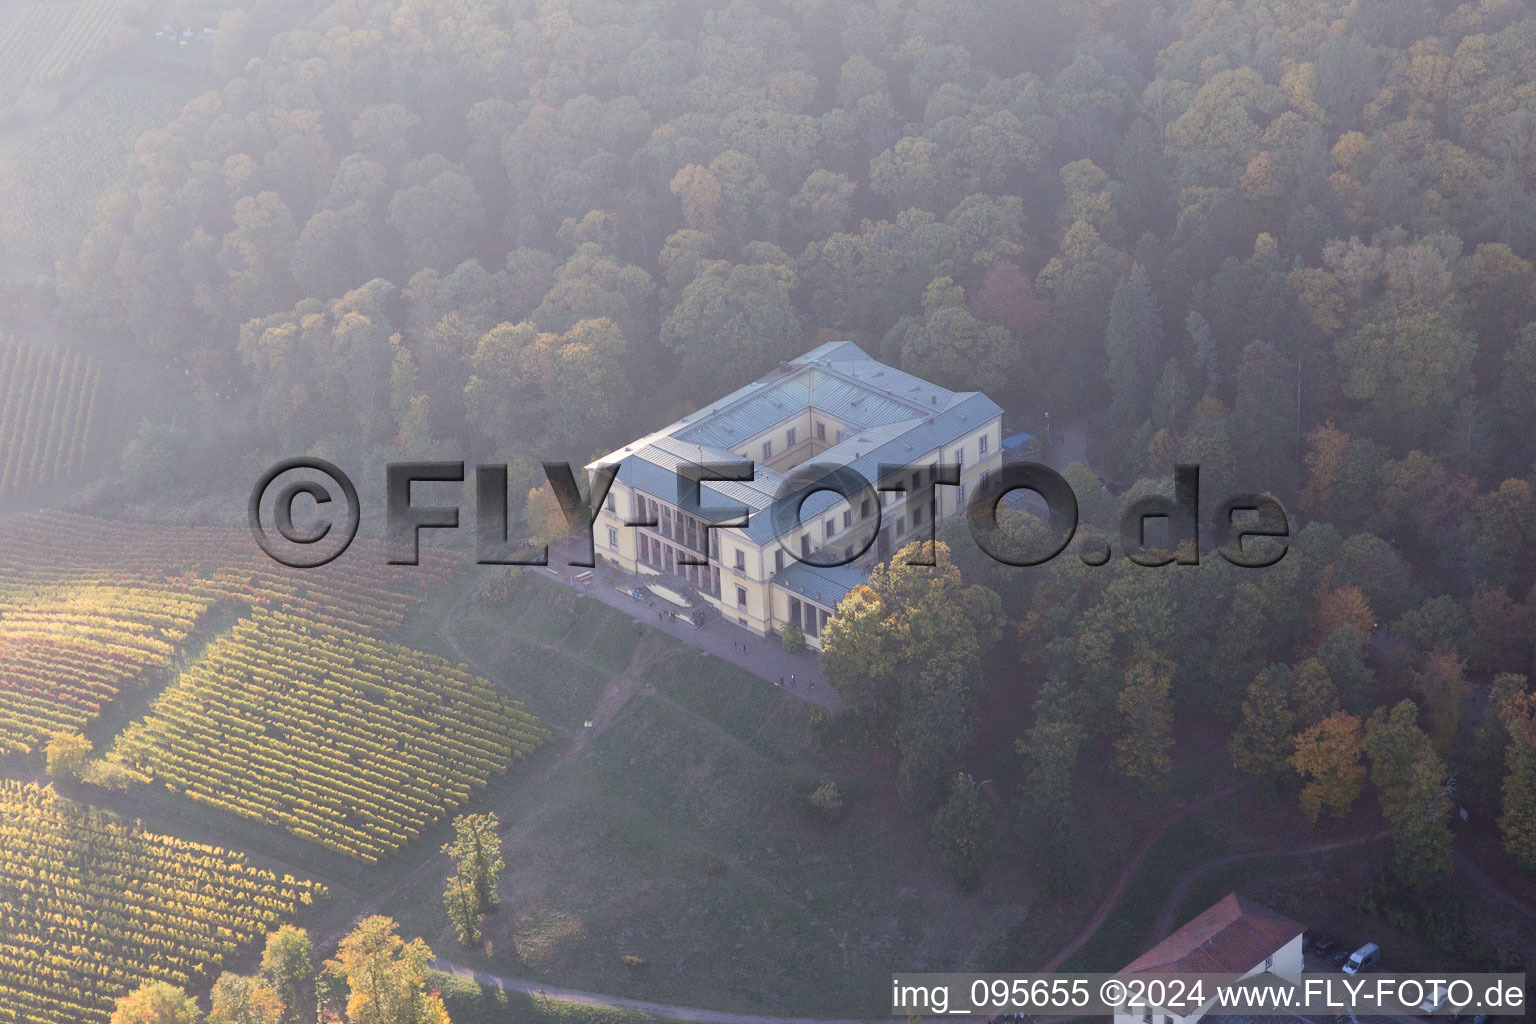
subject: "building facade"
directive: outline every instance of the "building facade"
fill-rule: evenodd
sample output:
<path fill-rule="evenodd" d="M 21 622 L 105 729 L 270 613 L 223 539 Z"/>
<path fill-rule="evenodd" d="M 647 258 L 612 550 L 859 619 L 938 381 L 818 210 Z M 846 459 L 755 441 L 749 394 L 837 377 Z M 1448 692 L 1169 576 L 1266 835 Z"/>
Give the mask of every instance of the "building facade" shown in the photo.
<path fill-rule="evenodd" d="M 796 625 L 814 647 L 842 597 L 866 580 L 871 567 L 906 544 L 927 538 L 937 522 L 963 511 L 968 496 L 985 487 L 1002 460 L 1001 409 L 981 392 L 953 392 L 878 362 L 850 342 L 833 342 L 816 348 L 741 389 L 588 465 L 588 475 L 615 465 L 618 473 L 593 527 L 597 558 L 633 574 L 659 576 L 670 588 L 690 590 L 727 619 L 765 636 Z M 794 470 L 805 465 L 852 471 L 873 486 L 906 488 L 862 493 L 850 501 L 827 489 L 801 495 L 799 516 L 774 514 L 775 498 L 796 488 Z M 705 481 L 689 487 L 690 466 L 744 461 L 755 464 L 751 481 Z M 942 464 L 959 467 L 959 484 L 933 486 Z M 851 565 L 826 566 L 866 548 Z M 740 522 L 744 525 L 709 529 L 709 525 Z"/>

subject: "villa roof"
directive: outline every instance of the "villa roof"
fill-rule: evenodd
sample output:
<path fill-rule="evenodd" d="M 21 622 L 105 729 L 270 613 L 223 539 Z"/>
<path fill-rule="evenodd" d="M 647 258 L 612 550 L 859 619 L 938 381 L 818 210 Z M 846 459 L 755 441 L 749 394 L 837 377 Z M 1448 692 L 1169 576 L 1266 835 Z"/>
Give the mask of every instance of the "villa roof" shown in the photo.
<path fill-rule="evenodd" d="M 833 342 L 820 346 L 715 402 L 594 462 L 592 466 L 620 463 L 618 480 L 715 522 L 729 517 L 704 515 L 700 509 L 747 509 L 758 514 L 769 510 L 786 481 L 783 475 L 759 463 L 750 482 L 706 482 L 701 485 L 699 502 L 680 500 L 678 468 L 688 464 L 741 461 L 732 449 L 802 410 L 813 407 L 850 426 L 848 436 L 813 458 L 817 464 L 847 466 L 872 483 L 878 481 L 880 464 L 906 464 L 964 436 L 1002 411 L 981 392 L 953 392 L 876 361 L 851 342 Z M 746 534 L 759 544 L 779 535 L 769 515 L 750 515 Z M 824 490 L 810 495 L 801 514 L 807 519 L 838 503 L 838 495 Z"/>
<path fill-rule="evenodd" d="M 1279 913 L 1234 893 L 1230 894 L 1185 924 L 1122 970 L 1121 974 L 1170 974 L 1204 972 L 1242 974 L 1251 970 L 1303 932 L 1303 926 Z"/>

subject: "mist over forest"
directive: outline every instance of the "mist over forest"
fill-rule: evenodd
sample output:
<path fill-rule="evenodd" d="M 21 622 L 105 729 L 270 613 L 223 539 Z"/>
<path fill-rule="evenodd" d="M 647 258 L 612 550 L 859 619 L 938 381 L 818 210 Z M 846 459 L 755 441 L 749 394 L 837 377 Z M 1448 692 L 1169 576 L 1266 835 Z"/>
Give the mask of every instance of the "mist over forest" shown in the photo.
<path fill-rule="evenodd" d="M 1520 0 L 27 0 L 0 12 L 0 801 L 50 837 L 90 804 L 89 830 L 134 841 L 123 864 L 173 863 L 179 834 L 201 835 L 208 871 L 271 912 L 208 904 L 209 930 L 164 963 L 123 953 L 88 1000 L 70 1004 L 0 948 L 0 1020 L 98 1021 L 140 981 L 211 997 L 219 963 L 265 979 L 284 1023 L 312 1001 L 341 1021 L 372 942 L 388 947 L 419 1021 L 485 1020 L 487 994 L 389 931 L 397 923 L 463 967 L 688 1006 L 867 1017 L 890 969 L 1117 969 L 1228 890 L 1247 887 L 1315 932 L 1387 941 L 1398 967 L 1514 969 L 1536 948 L 1536 376 L 1536 10 Z M 884 561 L 844 597 L 809 654 L 804 633 L 704 659 L 580 594 L 588 581 L 436 563 L 416 577 L 391 577 L 376 546 L 314 576 L 285 577 L 246 549 L 246 494 L 274 461 L 304 454 L 342 465 L 364 492 L 364 545 L 377 541 L 386 464 L 435 460 L 508 465 L 512 536 L 547 544 L 563 532 L 541 462 L 590 463 L 827 343 L 845 340 L 913 377 L 998 403 L 1003 431 L 1072 483 L 1084 542 L 1120 545 L 1120 515 L 1142 497 L 1171 494 L 1175 465 L 1198 464 L 1204 530 L 1228 495 L 1268 493 L 1289 513 L 1288 554 L 1263 571 L 1226 565 L 1089 565 L 1074 553 L 1024 570 L 982 556 L 959 517 L 940 527 L 937 565 Z M 296 919 L 315 933 L 296 973 L 254 963 L 253 941 Z M 440 846 L 456 863 L 443 900 L 405 895 Z M 0 921 L 45 913 L 47 894 L 0 892 Z M 1046 531 L 1031 513 L 1005 507 L 999 528 L 1020 544 Z M 1122 870 L 1137 880 L 1113 915 L 1092 916 Z M 92 973 L 62 940 L 48 953 L 63 978 Z M 825 688 L 788 693 L 780 653 Z M 359 909 L 395 916 L 342 942 Z M 465 852 L 496 832 L 510 860 Z"/>

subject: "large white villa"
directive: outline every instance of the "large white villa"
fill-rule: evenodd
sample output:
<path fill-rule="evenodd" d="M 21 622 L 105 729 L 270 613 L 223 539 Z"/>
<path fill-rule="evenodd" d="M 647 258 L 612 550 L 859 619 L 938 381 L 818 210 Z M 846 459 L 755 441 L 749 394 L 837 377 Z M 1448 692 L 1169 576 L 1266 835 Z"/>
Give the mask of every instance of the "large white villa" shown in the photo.
<path fill-rule="evenodd" d="M 813 646 L 842 598 L 867 578 L 869 568 L 906 544 L 929 537 L 929 516 L 952 517 L 1001 464 L 1001 408 L 981 392 L 953 392 L 876 361 L 850 341 L 827 343 L 707 406 L 588 465 L 588 474 L 617 463 L 617 477 L 593 527 L 597 558 L 631 573 L 661 576 L 674 589 L 691 589 L 728 619 L 765 636 L 796 624 Z M 816 466 L 847 467 L 877 487 L 900 483 L 909 490 L 865 494 L 850 501 L 826 489 L 807 497 L 799 521 L 777 527 L 769 511 L 793 467 L 813 460 Z M 690 466 L 745 460 L 756 463 L 751 482 L 702 482 L 696 500 L 679 484 Z M 918 489 L 932 484 L 940 464 L 960 466 L 959 485 L 937 485 L 931 504 Z M 877 521 L 880 528 L 865 554 L 849 565 L 821 568 L 801 560 L 828 562 L 860 550 Z M 731 522 L 745 510 L 746 527 L 706 529 L 706 521 Z M 880 466 L 904 467 L 878 480 Z"/>

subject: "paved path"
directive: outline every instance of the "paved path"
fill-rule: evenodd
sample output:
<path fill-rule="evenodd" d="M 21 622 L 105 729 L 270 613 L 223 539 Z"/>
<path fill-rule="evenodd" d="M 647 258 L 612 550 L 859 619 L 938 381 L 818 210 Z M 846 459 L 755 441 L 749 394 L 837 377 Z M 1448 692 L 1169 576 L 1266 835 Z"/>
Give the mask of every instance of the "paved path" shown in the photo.
<path fill-rule="evenodd" d="M 1123 895 L 1140 863 L 1155 842 L 1173 825 L 1203 810 L 1211 804 L 1236 792 L 1245 786 L 1247 782 L 1238 782 L 1216 791 L 1178 809 L 1164 819 L 1150 832 L 1134 853 L 1086 926 L 1050 961 L 1038 970 L 1040 974 L 1054 971 L 1089 940 L 1108 917 Z"/>
<path fill-rule="evenodd" d="M 871 1024 L 868 1020 L 780 1017 L 713 1011 L 596 994 L 494 975 L 444 960 L 433 960 L 430 965 L 435 970 L 485 986 L 547 998 L 555 1001 L 607 1009 L 632 1011 L 666 1019 L 701 1022 L 705 1024 Z M 890 1021 L 890 1017 L 876 1018 L 879 1024 Z"/>
<path fill-rule="evenodd" d="M 637 599 L 616 589 L 618 585 L 643 587 L 652 583 L 678 591 L 680 584 L 665 577 L 633 576 L 607 564 L 594 569 L 590 583 L 578 584 L 574 578 L 586 570 L 564 566 L 558 545 L 551 553 L 551 567 L 529 570 L 546 579 L 555 581 L 602 602 L 632 617 L 637 623 L 662 631 L 682 642 L 723 659 L 775 684 L 783 678 L 785 690 L 801 699 L 825 707 L 836 707 L 836 694 L 826 685 L 815 651 L 792 653 L 785 651 L 777 638 L 760 636 L 722 617 L 711 607 L 704 625 L 700 629 L 680 620 L 666 618 L 663 613 L 676 607 L 659 598 Z"/>

